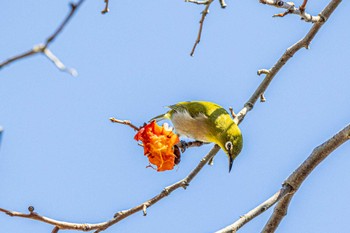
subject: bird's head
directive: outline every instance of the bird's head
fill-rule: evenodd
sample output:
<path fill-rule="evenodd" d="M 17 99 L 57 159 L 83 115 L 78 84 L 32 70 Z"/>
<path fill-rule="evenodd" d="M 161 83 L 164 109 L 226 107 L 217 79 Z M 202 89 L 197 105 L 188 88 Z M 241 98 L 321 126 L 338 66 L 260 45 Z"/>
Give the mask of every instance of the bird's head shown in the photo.
<path fill-rule="evenodd" d="M 229 159 L 229 172 L 231 171 L 233 162 L 234 160 L 238 155 L 241 151 L 243 146 L 243 139 L 240 130 L 237 125 L 234 123 L 229 126 L 227 130 L 221 133 L 220 139 L 218 144 L 221 148 L 227 155 Z"/>

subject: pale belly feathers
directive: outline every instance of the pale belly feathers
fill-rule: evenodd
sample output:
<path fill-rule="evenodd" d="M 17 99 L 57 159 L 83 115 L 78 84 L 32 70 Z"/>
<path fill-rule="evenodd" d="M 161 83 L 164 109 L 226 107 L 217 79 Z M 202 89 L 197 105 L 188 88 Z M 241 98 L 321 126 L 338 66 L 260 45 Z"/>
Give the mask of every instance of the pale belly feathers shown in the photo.
<path fill-rule="evenodd" d="M 208 117 L 203 114 L 200 114 L 194 118 L 192 118 L 190 114 L 187 112 L 174 112 L 171 117 L 171 120 L 174 126 L 176 133 L 182 136 L 185 136 L 199 141 L 206 142 L 210 142 L 210 138 L 211 132 L 207 129 L 211 126 L 208 125 Z"/>

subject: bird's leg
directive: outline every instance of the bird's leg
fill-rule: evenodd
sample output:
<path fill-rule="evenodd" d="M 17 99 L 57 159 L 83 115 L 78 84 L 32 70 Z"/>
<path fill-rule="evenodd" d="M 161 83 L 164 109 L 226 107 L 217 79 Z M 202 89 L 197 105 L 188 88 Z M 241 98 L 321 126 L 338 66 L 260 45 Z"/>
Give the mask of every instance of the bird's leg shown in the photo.
<path fill-rule="evenodd" d="M 188 143 L 186 141 L 182 140 L 181 140 L 179 144 L 180 144 L 179 147 L 180 148 L 182 153 L 184 153 L 188 147 Z"/>
<path fill-rule="evenodd" d="M 191 141 L 187 142 L 182 140 L 177 145 L 181 150 L 182 154 L 183 153 L 185 152 L 187 148 L 194 147 L 199 147 L 205 144 L 209 144 L 208 142 L 204 142 L 196 140 L 197 141 Z"/>

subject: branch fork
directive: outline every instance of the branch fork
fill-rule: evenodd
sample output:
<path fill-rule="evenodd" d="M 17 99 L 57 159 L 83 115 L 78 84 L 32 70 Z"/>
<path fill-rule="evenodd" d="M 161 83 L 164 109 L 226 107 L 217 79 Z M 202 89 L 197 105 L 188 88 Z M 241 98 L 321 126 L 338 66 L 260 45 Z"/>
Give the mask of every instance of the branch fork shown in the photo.
<path fill-rule="evenodd" d="M 49 46 L 56 38 L 61 32 L 70 20 L 74 14 L 80 6 L 84 1 L 85 0 L 81 0 L 75 4 L 73 3 L 70 4 L 70 11 L 66 17 L 63 21 L 55 31 L 54 33 L 47 38 L 44 44 L 40 44 L 35 46 L 30 50 L 21 54 L 17 55 L 6 60 L 0 63 L 0 69 L 11 63 L 24 58 L 27 57 L 40 53 L 45 55 L 49 60 L 53 62 L 56 67 L 61 71 L 67 72 L 68 73 L 74 77 L 78 75 L 77 71 L 76 70 L 72 68 L 68 68 L 51 52 L 48 48 Z"/>
<path fill-rule="evenodd" d="M 319 15 L 317 16 L 313 16 L 307 13 L 306 13 L 305 9 L 306 9 L 307 0 L 304 0 L 301 6 L 300 7 L 296 7 L 294 2 L 287 2 L 279 0 L 260 0 L 260 3 L 270 5 L 279 8 L 286 9 L 286 11 L 285 12 L 273 15 L 273 17 L 283 17 L 287 15 L 288 14 L 295 14 L 300 16 L 303 21 L 314 23 L 324 21 L 324 18 Z"/>

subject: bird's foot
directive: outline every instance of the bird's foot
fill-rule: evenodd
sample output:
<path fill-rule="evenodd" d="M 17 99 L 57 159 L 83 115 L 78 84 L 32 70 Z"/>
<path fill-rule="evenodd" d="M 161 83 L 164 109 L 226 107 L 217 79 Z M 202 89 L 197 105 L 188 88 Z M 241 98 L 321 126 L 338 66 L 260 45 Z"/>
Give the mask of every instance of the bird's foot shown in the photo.
<path fill-rule="evenodd" d="M 184 153 L 189 146 L 189 145 L 186 141 L 182 140 L 180 142 L 180 146 L 179 146 L 181 150 L 182 153 Z"/>
<path fill-rule="evenodd" d="M 196 140 L 197 141 L 192 141 L 188 142 L 181 140 L 180 143 L 177 144 L 178 148 L 180 148 L 182 153 L 184 153 L 185 152 L 187 148 L 194 147 L 199 147 L 205 144 L 209 144 L 208 142 L 204 142 Z"/>

